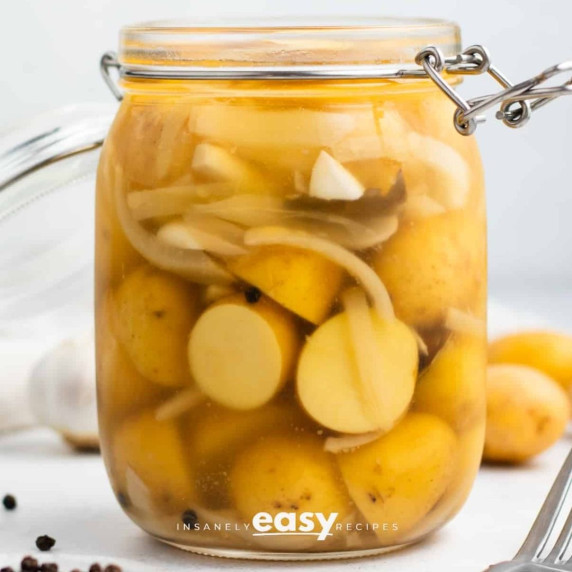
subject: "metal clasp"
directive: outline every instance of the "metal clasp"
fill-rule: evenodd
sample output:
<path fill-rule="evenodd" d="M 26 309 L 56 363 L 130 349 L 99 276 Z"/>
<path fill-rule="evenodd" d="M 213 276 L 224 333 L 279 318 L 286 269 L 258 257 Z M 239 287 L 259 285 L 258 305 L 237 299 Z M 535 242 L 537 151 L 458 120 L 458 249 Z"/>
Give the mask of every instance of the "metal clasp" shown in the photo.
<path fill-rule="evenodd" d="M 568 61 L 552 67 L 533 77 L 517 84 L 512 84 L 498 68 L 492 65 L 489 53 L 483 46 L 477 45 L 467 48 L 463 53 L 451 58 L 445 58 L 437 47 L 428 47 L 417 54 L 416 63 L 422 66 L 425 72 L 436 84 L 457 106 L 454 119 L 456 130 L 466 136 L 474 133 L 478 124 L 484 121 L 483 112 L 498 105 L 499 109 L 495 116 L 510 128 L 519 128 L 526 124 L 532 116 L 532 112 L 561 96 L 572 94 L 572 77 L 562 84 L 554 87 L 540 87 L 543 83 L 560 74 L 572 72 L 572 61 Z M 442 72 L 461 75 L 488 74 L 504 88 L 498 93 L 465 100 L 442 76 Z"/>

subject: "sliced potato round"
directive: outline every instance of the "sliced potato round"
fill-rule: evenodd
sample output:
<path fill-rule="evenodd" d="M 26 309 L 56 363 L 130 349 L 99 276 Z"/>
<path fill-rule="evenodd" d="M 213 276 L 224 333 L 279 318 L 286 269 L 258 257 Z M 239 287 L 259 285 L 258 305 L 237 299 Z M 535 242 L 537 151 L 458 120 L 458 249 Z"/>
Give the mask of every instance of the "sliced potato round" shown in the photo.
<path fill-rule="evenodd" d="M 555 380 L 568 391 L 572 391 L 572 336 L 562 333 L 546 331 L 527 331 L 505 336 L 491 343 L 489 347 L 489 362 L 495 364 L 507 363 L 525 365 L 539 370 Z"/>
<path fill-rule="evenodd" d="M 268 296 L 292 312 L 315 324 L 321 323 L 329 312 L 342 283 L 343 271 L 339 266 L 310 251 L 284 246 L 269 246 L 258 248 L 249 254 L 228 259 L 227 267 L 234 274 L 243 280 L 259 288 Z"/>
<path fill-rule="evenodd" d="M 476 424 L 482 424 L 486 415 L 486 390 L 485 386 L 486 368 L 486 341 L 484 337 L 468 336 L 451 336 L 435 357 L 427 369 L 423 372 L 418 381 L 413 402 L 414 410 L 433 414 L 438 416 L 449 424 L 455 431 L 464 431 Z"/>
<path fill-rule="evenodd" d="M 485 225 L 461 212 L 453 212 L 408 222 L 401 226 L 400 230 L 386 242 L 381 250 L 374 255 L 373 266 L 391 295 L 396 315 L 410 325 L 419 328 L 430 328 L 443 319 L 448 308 L 453 307 L 466 311 L 473 309 L 478 312 L 479 295 L 486 277 L 485 258 Z"/>
<path fill-rule="evenodd" d="M 484 458 L 491 461 L 510 462 L 522 462 L 544 451 L 556 442 L 565 431 L 570 415 L 570 405 L 566 393 L 554 380 L 538 370 L 526 366 L 498 364 L 489 366 L 487 372 L 487 422 Z"/>
<path fill-rule="evenodd" d="M 263 298 L 250 305 L 241 294 L 219 301 L 202 314 L 191 333 L 188 346 L 188 354 L 192 375 L 203 392 L 217 403 L 232 409 L 244 410 L 257 408 L 272 399 L 290 376 L 300 343 L 294 318 L 278 305 L 267 299 Z"/>
<path fill-rule="evenodd" d="M 344 433 L 363 433 L 379 430 L 389 430 L 408 408 L 413 394 L 417 372 L 418 357 L 416 340 L 410 329 L 398 320 L 384 320 L 373 310 L 368 310 L 365 315 L 361 313 L 351 322 L 348 312 L 341 313 L 322 324 L 309 338 L 300 357 L 297 375 L 297 391 L 301 403 L 310 416 L 327 428 Z M 356 355 L 356 349 L 363 355 Z"/>
<path fill-rule="evenodd" d="M 145 265 L 137 269 L 127 276 L 117 289 L 115 295 L 114 327 L 120 340 L 140 374 L 151 381 L 162 385 L 174 387 L 186 385 L 191 381 L 187 359 L 186 349 L 188 336 L 195 322 L 198 311 L 198 291 L 196 287 L 173 275 Z"/>
<path fill-rule="evenodd" d="M 366 519 L 372 523 L 390 523 L 389 531 L 380 526 L 376 532 L 382 544 L 392 544 L 404 538 L 410 530 L 424 518 L 446 490 L 454 474 L 457 449 L 457 441 L 454 433 L 448 425 L 435 416 L 411 412 L 393 430 L 376 441 L 358 448 L 354 452 L 337 454 L 336 458 L 351 497 Z"/>

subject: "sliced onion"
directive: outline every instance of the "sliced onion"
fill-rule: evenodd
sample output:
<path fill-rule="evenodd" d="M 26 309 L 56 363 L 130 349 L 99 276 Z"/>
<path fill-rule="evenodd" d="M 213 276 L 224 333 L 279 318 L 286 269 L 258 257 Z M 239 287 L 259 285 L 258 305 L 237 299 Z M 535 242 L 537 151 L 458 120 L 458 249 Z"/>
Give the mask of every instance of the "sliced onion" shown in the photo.
<path fill-rule="evenodd" d="M 120 169 L 116 166 L 115 173 L 115 186 L 114 190 L 117 213 L 120 223 L 127 238 L 135 249 L 148 261 L 159 268 L 178 274 L 194 282 L 206 284 L 216 283 L 221 284 L 227 284 L 235 281 L 234 277 L 211 259 L 208 255 L 200 251 L 189 250 L 173 247 L 160 241 L 132 218 L 121 184 L 122 176 Z"/>
<path fill-rule="evenodd" d="M 349 435 L 344 435 L 333 437 L 329 437 L 325 440 L 324 447 L 325 451 L 336 454 L 338 453 L 352 450 L 375 441 L 381 437 L 384 433 L 383 431 L 373 431 L 368 433 Z"/>
<path fill-rule="evenodd" d="M 229 196 L 232 192 L 232 188 L 227 183 L 211 183 L 207 184 L 176 186 L 150 190 L 134 191 L 127 195 L 127 203 L 135 220 L 143 220 L 158 217 L 179 215 L 183 213 L 196 203 L 212 200 L 217 200 Z"/>
<path fill-rule="evenodd" d="M 365 411 L 369 413 L 370 420 L 374 422 L 378 427 L 389 428 L 392 423 L 381 422 L 384 418 L 383 411 L 383 405 L 379 401 L 376 389 L 377 377 L 381 368 L 381 357 L 377 343 L 371 312 L 364 293 L 360 288 L 351 288 L 342 294 L 342 300 L 348 321 L 351 345 L 357 366 L 360 383 L 360 389 L 359 394 Z"/>
<path fill-rule="evenodd" d="M 483 335 L 486 331 L 486 325 L 484 320 L 455 308 L 449 308 L 446 313 L 445 322 L 444 324 L 446 328 L 453 332 L 479 336 Z"/>
<path fill-rule="evenodd" d="M 403 214 L 404 218 L 411 219 L 425 218 L 427 217 L 434 216 L 445 213 L 446 209 L 437 201 L 427 195 L 411 196 L 406 202 L 403 209 Z"/>
<path fill-rule="evenodd" d="M 362 221 L 357 221 L 334 213 L 321 211 L 317 208 L 313 210 L 287 207 L 283 201 L 275 197 L 269 197 L 249 195 L 243 195 L 208 204 L 194 206 L 192 212 L 214 215 L 225 220 L 251 227 L 280 225 L 312 234 L 318 234 L 351 250 L 362 250 L 376 246 L 383 242 L 396 232 L 398 225 L 398 219 L 396 215 L 372 217 Z"/>
<path fill-rule="evenodd" d="M 158 421 L 165 421 L 174 419 L 194 408 L 205 400 L 205 395 L 197 389 L 193 387 L 183 390 L 157 408 L 155 412 L 155 419 Z"/>
<path fill-rule="evenodd" d="M 238 244 L 229 241 L 217 234 L 204 231 L 185 221 L 178 220 L 167 223 L 160 228 L 157 234 L 157 238 L 162 242 L 177 248 L 184 249 L 204 251 L 223 256 L 234 256 L 246 254 L 247 250 Z"/>
<path fill-rule="evenodd" d="M 245 244 L 249 246 L 282 245 L 309 250 L 317 253 L 342 267 L 360 283 L 370 298 L 376 310 L 383 319 L 394 319 L 394 312 L 390 297 L 383 283 L 374 271 L 361 259 L 341 246 L 325 239 L 319 238 L 306 233 L 282 227 L 265 227 L 248 230 L 245 235 Z"/>

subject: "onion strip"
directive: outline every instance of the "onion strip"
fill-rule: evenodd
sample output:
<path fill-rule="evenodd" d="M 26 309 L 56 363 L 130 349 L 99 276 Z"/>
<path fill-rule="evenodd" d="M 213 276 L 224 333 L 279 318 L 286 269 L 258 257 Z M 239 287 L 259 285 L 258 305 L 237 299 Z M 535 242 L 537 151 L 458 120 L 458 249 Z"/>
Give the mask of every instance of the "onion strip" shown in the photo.
<path fill-rule="evenodd" d="M 263 246 L 272 245 L 289 246 L 312 251 L 337 264 L 342 267 L 360 283 L 368 295 L 380 317 L 392 320 L 395 316 L 390 297 L 383 283 L 374 271 L 360 258 L 337 244 L 330 241 L 301 232 L 281 227 L 262 227 L 247 231 L 244 240 L 247 246 Z"/>
<path fill-rule="evenodd" d="M 385 433 L 382 431 L 373 431 L 368 433 L 349 435 L 343 435 L 325 438 L 324 447 L 324 451 L 336 454 L 355 449 L 359 447 L 370 443 L 380 438 Z"/>
<path fill-rule="evenodd" d="M 235 281 L 234 277 L 211 259 L 208 255 L 201 251 L 187 250 L 170 246 L 161 242 L 132 218 L 122 187 L 122 174 L 117 166 L 115 172 L 115 186 L 114 191 L 117 215 L 120 223 L 127 238 L 135 249 L 148 261 L 159 268 L 178 274 L 194 282 L 205 284 L 228 284 Z"/>
<path fill-rule="evenodd" d="M 155 412 L 155 419 L 160 422 L 174 419 L 194 408 L 206 399 L 205 395 L 197 389 L 193 387 L 184 390 L 178 393 L 173 397 L 158 407 Z"/>

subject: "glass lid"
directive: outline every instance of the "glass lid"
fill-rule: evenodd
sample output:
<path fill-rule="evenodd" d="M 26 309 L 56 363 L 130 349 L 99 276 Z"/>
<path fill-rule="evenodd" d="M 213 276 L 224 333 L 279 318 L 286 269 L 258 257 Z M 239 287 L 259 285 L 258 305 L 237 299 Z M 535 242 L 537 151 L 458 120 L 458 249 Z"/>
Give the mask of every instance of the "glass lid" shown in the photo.
<path fill-rule="evenodd" d="M 128 66 L 189 67 L 287 67 L 320 66 L 402 64 L 414 64 L 415 55 L 428 45 L 437 46 L 446 56 L 455 55 L 460 50 L 460 29 L 455 23 L 436 19 L 372 18 L 363 19 L 341 18 L 337 20 L 311 22 L 308 18 L 301 21 L 254 21 L 233 20 L 227 25 L 177 21 L 160 21 L 128 26 L 122 29 L 120 40 L 119 63 Z"/>

